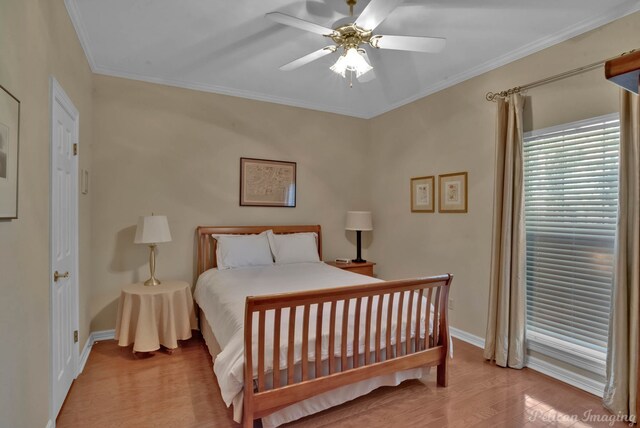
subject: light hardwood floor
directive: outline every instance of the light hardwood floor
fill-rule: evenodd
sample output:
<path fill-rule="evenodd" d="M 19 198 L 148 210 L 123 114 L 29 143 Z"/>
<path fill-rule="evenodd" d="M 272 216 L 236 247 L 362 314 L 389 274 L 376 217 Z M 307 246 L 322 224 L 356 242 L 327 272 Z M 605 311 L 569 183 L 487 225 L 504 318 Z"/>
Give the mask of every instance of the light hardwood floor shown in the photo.
<path fill-rule="evenodd" d="M 354 401 L 292 423 L 287 427 L 499 427 L 519 427 L 558 426 L 589 427 L 628 426 L 620 421 L 612 425 L 609 420 L 595 421 L 595 417 L 606 418 L 611 417 L 601 405 L 599 398 L 528 369 L 520 370 L 503 369 L 484 361 L 480 349 L 454 339 L 454 358 L 451 363 L 449 388 L 436 387 L 434 369 L 426 382 L 408 381 L 395 388 L 384 387 Z M 212 368 L 210 356 L 200 335 L 181 343 L 181 347 L 172 354 L 157 352 L 145 358 L 134 357 L 130 348 L 119 348 L 114 340 L 95 344 L 84 371 L 74 383 L 57 421 L 57 428 L 76 427 L 239 427 L 232 419 L 232 414 L 222 401 Z M 585 415 L 591 415 L 592 420 L 585 420 Z"/>

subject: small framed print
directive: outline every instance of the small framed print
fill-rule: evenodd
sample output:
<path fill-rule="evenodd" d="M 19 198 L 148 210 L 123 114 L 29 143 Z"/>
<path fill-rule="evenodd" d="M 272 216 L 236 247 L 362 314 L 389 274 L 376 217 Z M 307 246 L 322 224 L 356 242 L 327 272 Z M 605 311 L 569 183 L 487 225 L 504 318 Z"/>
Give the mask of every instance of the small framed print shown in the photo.
<path fill-rule="evenodd" d="M 441 213 L 467 213 L 467 204 L 468 200 L 467 187 L 467 172 L 458 172 L 460 173 L 455 173 L 439 175 L 439 198 L 438 211 Z"/>
<path fill-rule="evenodd" d="M 18 169 L 20 108 L 20 101 L 4 88 L 0 84 L 0 219 L 18 219 Z"/>
<path fill-rule="evenodd" d="M 292 162 L 247 158 L 240 158 L 240 206 L 286 207 L 296 207 L 296 163 Z"/>
<path fill-rule="evenodd" d="M 415 212 L 434 213 L 434 176 L 426 176 L 424 177 L 419 177 L 411 178 L 411 212 Z"/>

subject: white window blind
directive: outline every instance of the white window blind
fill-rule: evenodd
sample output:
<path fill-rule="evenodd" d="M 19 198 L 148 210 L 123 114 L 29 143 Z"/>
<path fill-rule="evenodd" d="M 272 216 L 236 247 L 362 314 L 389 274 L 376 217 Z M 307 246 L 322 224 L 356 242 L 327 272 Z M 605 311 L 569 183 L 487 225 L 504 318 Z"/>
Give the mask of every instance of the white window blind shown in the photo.
<path fill-rule="evenodd" d="M 614 114 L 533 132 L 526 134 L 524 140 L 525 217 L 526 239 L 526 317 L 528 337 L 548 337 L 548 343 L 562 343 L 565 350 L 569 347 L 577 354 L 585 352 L 603 361 L 606 353 L 613 274 L 613 259 L 617 217 L 619 146 L 619 115 Z"/>

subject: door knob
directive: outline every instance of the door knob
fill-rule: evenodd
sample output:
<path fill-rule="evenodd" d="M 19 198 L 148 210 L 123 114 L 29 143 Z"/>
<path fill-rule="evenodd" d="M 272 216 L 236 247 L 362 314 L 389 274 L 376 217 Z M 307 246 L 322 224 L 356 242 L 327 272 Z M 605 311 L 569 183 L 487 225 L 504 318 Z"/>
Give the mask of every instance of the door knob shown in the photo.
<path fill-rule="evenodd" d="M 61 274 L 56 270 L 54 273 L 54 281 L 56 282 L 61 278 L 67 278 L 69 277 L 69 273 L 68 271 L 63 274 Z"/>

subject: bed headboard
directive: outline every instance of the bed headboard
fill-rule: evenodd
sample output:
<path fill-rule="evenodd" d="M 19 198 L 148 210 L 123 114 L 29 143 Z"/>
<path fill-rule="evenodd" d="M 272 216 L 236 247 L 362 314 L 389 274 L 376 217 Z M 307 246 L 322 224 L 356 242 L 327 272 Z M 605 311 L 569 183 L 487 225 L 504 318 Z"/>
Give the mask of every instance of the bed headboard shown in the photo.
<path fill-rule="evenodd" d="M 322 259 L 322 246 L 321 225 L 288 225 L 286 226 L 198 226 L 196 230 L 197 246 L 197 272 L 196 279 L 204 272 L 209 269 L 217 267 L 215 253 L 217 241 L 211 237 L 212 234 L 258 234 L 267 230 L 272 230 L 276 234 L 286 234 L 308 232 L 315 232 L 318 236 L 317 242 L 319 258 Z"/>

